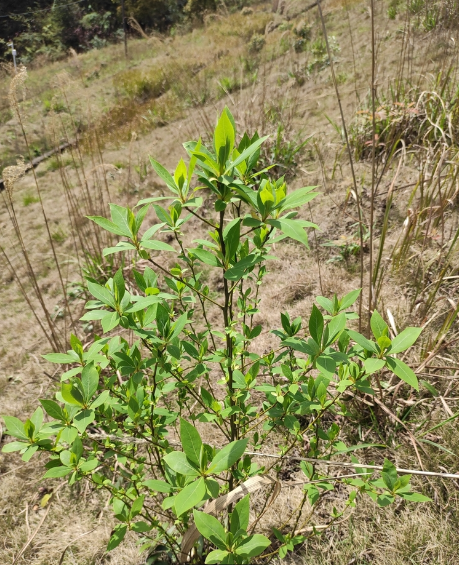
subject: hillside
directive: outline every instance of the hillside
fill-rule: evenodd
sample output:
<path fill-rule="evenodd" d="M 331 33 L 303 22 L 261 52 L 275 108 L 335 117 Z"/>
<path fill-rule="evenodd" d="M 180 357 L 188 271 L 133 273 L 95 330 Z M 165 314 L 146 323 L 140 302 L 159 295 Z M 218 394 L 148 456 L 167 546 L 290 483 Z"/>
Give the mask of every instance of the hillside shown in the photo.
<path fill-rule="evenodd" d="M 277 175 L 285 174 L 290 191 L 305 186 L 318 186 L 319 196 L 301 212 L 301 219 L 317 223 L 320 229 L 310 235 L 310 250 L 284 241 L 274 244 L 278 260 L 271 262 L 261 303 L 266 314 L 256 319 L 263 329 L 256 346 L 262 354 L 274 346 L 268 329 L 280 327 L 279 310 L 288 311 L 291 318 L 310 315 L 315 296 L 341 296 L 362 286 L 362 322 L 365 330 L 370 311 L 377 309 L 389 324 L 392 338 L 408 326 L 424 327 L 420 340 L 402 358 L 414 368 L 421 385 L 418 392 L 385 377 L 374 402 L 367 396 L 350 402 L 355 420 L 344 433 L 364 444 L 386 445 L 392 461 L 403 468 L 459 474 L 457 320 L 459 311 L 457 242 L 458 232 L 458 28 L 447 28 L 447 15 L 428 3 L 376 2 L 375 7 L 376 84 L 374 160 L 371 94 L 372 59 L 371 20 L 368 3 L 330 0 L 323 3 L 323 23 L 316 6 L 305 11 L 303 2 L 290 2 L 273 15 L 270 2 L 231 12 L 223 8 L 204 17 L 204 23 L 182 33 L 140 37 L 129 41 L 127 60 L 122 42 L 28 69 L 16 75 L 6 67 L 0 86 L 0 176 L 13 181 L 2 193 L 0 216 L 0 275 L 2 283 L 0 349 L 0 388 L 2 414 L 26 419 L 43 398 L 51 398 L 59 384 L 61 369 L 40 357 L 52 350 L 67 351 L 71 331 L 87 346 L 101 329 L 97 322 L 80 322 L 87 296 L 83 273 L 104 283 L 121 265 L 127 277 L 132 265 L 101 253 L 117 240 L 84 218 L 88 215 L 108 216 L 108 203 L 135 206 L 140 199 L 164 195 L 164 186 L 149 163 L 149 155 L 171 171 L 184 154 L 183 141 L 211 138 L 216 119 L 226 105 L 233 114 L 239 130 L 270 136 L 260 159 Z M 7 533 L 0 548 L 0 562 L 50 565 L 146 563 L 133 532 L 113 552 L 104 553 L 114 522 L 107 495 L 83 485 L 44 480 L 36 458 L 25 464 L 17 454 L 0 453 L 0 528 Z M 413 506 L 402 502 L 384 509 L 369 501 L 318 537 L 312 536 L 281 561 L 288 563 L 342 565 L 457 564 L 459 510 L 456 480 L 418 477 L 412 481 L 432 502 Z M 301 504 L 302 490 L 286 486 L 264 516 L 263 526 L 267 532 L 274 519 Z M 65 143 L 71 145 L 23 175 L 19 157 L 27 161 Z M 358 452 L 361 462 L 381 464 L 383 458 L 375 446 Z M 325 522 L 340 496 L 339 490 L 318 512 L 318 521 Z M 351 166 L 337 98 L 338 89 L 354 170 Z M 214 212 L 210 197 L 204 193 L 206 214 Z M 297 478 L 300 471 L 293 465 L 287 482 Z M 321 26 L 326 25 L 332 66 Z M 194 235 L 202 236 L 196 223 Z"/>

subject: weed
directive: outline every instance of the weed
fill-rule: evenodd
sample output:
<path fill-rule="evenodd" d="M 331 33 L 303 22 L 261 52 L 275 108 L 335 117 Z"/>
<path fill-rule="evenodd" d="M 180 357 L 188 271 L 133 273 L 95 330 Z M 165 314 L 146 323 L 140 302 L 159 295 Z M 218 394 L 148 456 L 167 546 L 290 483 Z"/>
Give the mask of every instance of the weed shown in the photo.
<path fill-rule="evenodd" d="M 39 198 L 33 194 L 29 192 L 23 198 L 22 203 L 23 201 L 23 206 L 26 207 L 32 204 L 39 202 Z"/>
<path fill-rule="evenodd" d="M 68 235 L 63 229 L 64 228 L 60 227 L 57 230 L 51 233 L 51 236 L 54 241 L 58 243 L 62 243 L 67 239 Z"/>
<path fill-rule="evenodd" d="M 343 262 L 345 263 L 347 268 L 349 269 L 351 265 L 351 259 L 359 257 L 362 250 L 361 247 L 360 233 L 358 229 L 356 232 L 349 236 L 347 235 L 341 235 L 338 240 L 328 241 L 321 245 L 337 250 L 338 254 L 333 256 L 327 261 L 328 263 Z M 368 251 L 368 246 L 365 244 L 369 241 L 370 234 L 369 230 L 363 226 L 363 239 L 365 247 L 364 247 L 363 251 Z M 354 224 L 353 228 L 359 224 Z"/>

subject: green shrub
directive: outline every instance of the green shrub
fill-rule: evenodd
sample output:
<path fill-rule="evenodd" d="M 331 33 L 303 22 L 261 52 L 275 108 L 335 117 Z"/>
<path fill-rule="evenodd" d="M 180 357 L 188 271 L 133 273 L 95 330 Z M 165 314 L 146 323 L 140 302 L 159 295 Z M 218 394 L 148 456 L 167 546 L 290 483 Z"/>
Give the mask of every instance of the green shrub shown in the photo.
<path fill-rule="evenodd" d="M 248 51 L 252 53 L 256 53 L 260 52 L 263 48 L 265 44 L 265 39 L 264 35 L 258 34 L 254 34 L 251 39 L 248 45 Z"/>
<path fill-rule="evenodd" d="M 391 341 L 386 323 L 376 311 L 370 319 L 374 341 L 348 328 L 356 317 L 351 308 L 361 291 L 355 290 L 341 299 L 318 297 L 307 322 L 280 312 L 281 328 L 268 328 L 278 342 L 262 355 L 256 341 L 263 329 L 260 323 L 261 293 L 275 244 L 287 238 L 291 245 L 308 246 L 307 231 L 317 226 L 297 217 L 297 210 L 318 195 L 311 186 L 288 193 L 284 178 L 270 180 L 257 164 L 264 138 L 244 136 L 237 142 L 233 116 L 225 108 L 215 129 L 213 147 L 203 147 L 201 141 L 185 143 L 190 165 L 181 160 L 173 175 L 152 158 L 151 164 L 170 194 L 142 200 L 135 211 L 111 204 L 111 219 L 91 217 L 94 222 L 123 240 L 104 251 L 105 256 L 126 252 L 134 253 L 149 265 L 142 272 L 132 269 L 128 284 L 121 269 L 103 285 L 88 277 L 87 287 L 92 296 L 82 321 L 101 324 L 104 335 L 87 348 L 72 334 L 69 352 L 44 355 L 48 361 L 72 366 L 63 375 L 55 400 L 45 399 L 26 422 L 5 415 L 6 433 L 17 439 L 3 447 L 4 452 L 19 451 L 26 462 L 38 451 L 49 455 L 44 478 L 67 478 L 70 484 L 83 480 L 111 494 L 110 503 L 118 523 L 111 534 L 108 551 L 122 542 L 128 530 L 138 534 L 145 552 L 164 563 L 251 563 L 256 556 L 278 554 L 282 559 L 306 539 L 304 532 L 295 533 L 300 518 L 295 514 L 277 516 L 276 528 L 257 525 L 263 508 L 271 503 L 252 504 L 255 491 L 262 486 L 270 487 L 273 499 L 280 490 L 282 473 L 293 454 L 301 465 L 303 495 L 300 515 L 307 500 L 307 521 L 335 488 L 340 489 L 327 526 L 349 512 L 367 494 L 383 507 L 397 500 L 424 501 L 428 498 L 411 492 L 409 473 L 399 477 L 395 466 L 385 458 L 381 478 L 373 479 L 374 469 L 362 468 L 353 457 L 357 475 L 331 476 L 319 463 L 366 446 L 346 444 L 339 423 L 349 416 L 345 395 L 373 394 L 381 372 L 394 373 L 412 387 L 419 388 L 414 372 L 395 355 L 409 348 L 421 333 L 419 329 L 407 328 Z M 211 270 L 219 274 L 214 287 L 204 283 L 202 273 Z M 208 230 L 206 239 L 200 239 L 195 225 L 186 226 L 192 217 Z M 154 209 L 159 222 L 143 228 L 147 212 Z M 212 196 L 213 211 L 203 207 L 202 187 Z M 44 410 L 52 420 L 44 422 Z"/>

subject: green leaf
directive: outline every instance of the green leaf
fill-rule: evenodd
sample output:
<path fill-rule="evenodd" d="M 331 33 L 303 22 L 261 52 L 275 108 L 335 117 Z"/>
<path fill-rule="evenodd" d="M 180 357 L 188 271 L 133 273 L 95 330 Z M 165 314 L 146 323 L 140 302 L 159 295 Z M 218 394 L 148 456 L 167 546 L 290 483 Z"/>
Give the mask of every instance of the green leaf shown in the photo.
<path fill-rule="evenodd" d="M 387 356 L 386 359 L 388 367 L 402 380 L 414 388 L 414 389 L 419 390 L 418 380 L 415 374 L 411 368 L 402 361 L 396 358 Z"/>
<path fill-rule="evenodd" d="M 220 169 L 223 170 L 228 159 L 234 148 L 235 137 L 235 133 L 233 125 L 229 117 L 227 108 L 225 108 L 220 117 L 214 132 L 214 147 Z"/>
<path fill-rule="evenodd" d="M 111 312 L 107 314 L 101 319 L 101 323 L 104 334 L 110 331 L 116 327 L 119 323 L 120 319 L 120 315 L 115 311 L 116 312 Z"/>
<path fill-rule="evenodd" d="M 87 426 L 91 424 L 94 420 L 95 414 L 94 410 L 89 409 L 85 409 L 80 412 L 74 417 L 73 424 L 78 430 L 81 434 L 86 430 Z"/>
<path fill-rule="evenodd" d="M 198 259 L 204 263 L 213 267 L 221 267 L 222 265 L 216 256 L 212 253 L 206 250 L 198 248 L 193 249 L 188 249 L 189 252 L 194 254 Z"/>
<path fill-rule="evenodd" d="M 367 351 L 375 353 L 379 353 L 375 343 L 367 339 L 356 331 L 350 330 L 348 328 L 347 332 L 350 338 Z"/>
<path fill-rule="evenodd" d="M 428 497 L 419 493 L 413 493 L 409 492 L 411 493 L 400 493 L 400 496 L 406 500 L 413 502 L 430 502 L 433 500 Z"/>
<path fill-rule="evenodd" d="M 239 501 L 235 506 L 233 510 L 231 517 L 231 526 L 230 530 L 234 535 L 238 530 L 242 530 L 246 531 L 248 527 L 249 523 L 250 508 L 249 505 L 249 495 L 247 495 Z"/>
<path fill-rule="evenodd" d="M 78 358 L 71 356 L 73 355 L 58 353 L 52 353 L 50 354 L 42 355 L 43 358 L 48 361 L 52 363 L 63 364 L 68 364 L 78 362 Z"/>
<path fill-rule="evenodd" d="M 384 460 L 383 469 L 381 475 L 384 482 L 387 487 L 390 491 L 393 491 L 398 478 L 396 468 L 386 457 Z"/>
<path fill-rule="evenodd" d="M 202 441 L 198 431 L 195 427 L 182 418 L 180 419 L 180 437 L 183 449 L 187 458 L 194 463 L 199 466 L 199 464 Z"/>
<path fill-rule="evenodd" d="M 364 365 L 365 371 L 368 374 L 372 374 L 380 370 L 384 367 L 386 363 L 385 360 L 381 359 L 371 358 L 369 358 L 364 361 Z"/>
<path fill-rule="evenodd" d="M 84 473 L 90 472 L 94 470 L 99 464 L 99 462 L 97 459 L 93 459 L 84 462 L 80 465 L 79 470 Z"/>
<path fill-rule="evenodd" d="M 66 384 L 68 383 L 61 383 L 61 395 L 65 402 L 69 404 L 79 406 L 83 406 L 84 400 L 79 391 L 74 387 L 72 383 Z"/>
<path fill-rule="evenodd" d="M 285 347 L 289 347 L 295 350 L 310 356 L 315 356 L 318 351 L 314 349 L 312 345 L 303 340 L 296 338 L 287 338 L 280 343 Z"/>
<path fill-rule="evenodd" d="M 325 355 L 320 355 L 316 361 L 317 368 L 326 376 L 331 377 L 334 375 L 336 368 L 336 363 L 332 357 Z"/>
<path fill-rule="evenodd" d="M 137 248 L 135 246 L 127 242 L 122 241 L 124 242 L 120 242 L 114 247 L 104 248 L 103 251 L 103 256 L 106 257 L 113 254 L 120 252 L 124 252 L 134 250 Z"/>
<path fill-rule="evenodd" d="M 108 401 L 110 397 L 110 392 L 109 390 L 105 390 L 91 403 L 90 408 L 94 409 L 100 406 Z"/>
<path fill-rule="evenodd" d="M 230 554 L 228 551 L 224 550 L 212 550 L 207 556 L 205 562 L 205 564 L 220 564 L 226 562 L 225 560 Z"/>
<path fill-rule="evenodd" d="M 125 230 L 120 228 L 115 224 L 111 221 L 103 217 L 99 216 L 87 216 L 87 218 L 91 220 L 104 229 L 108 231 L 117 235 L 129 237 L 130 233 L 125 234 Z"/>
<path fill-rule="evenodd" d="M 147 480 L 142 482 L 142 484 L 151 490 L 156 491 L 154 492 L 168 493 L 172 492 L 172 488 L 169 484 L 164 481 L 158 480 Z"/>
<path fill-rule="evenodd" d="M 245 389 L 247 388 L 247 384 L 245 380 L 244 375 L 238 370 L 234 370 L 233 373 L 233 388 L 240 389 Z"/>
<path fill-rule="evenodd" d="M 340 302 L 340 311 L 344 310 L 348 308 L 354 304 L 361 292 L 361 289 L 359 289 L 352 291 L 344 296 Z"/>
<path fill-rule="evenodd" d="M 142 240 L 140 243 L 142 247 L 153 250 L 160 251 L 176 252 L 174 248 L 170 245 L 164 242 L 163 242 L 156 240 Z"/>
<path fill-rule="evenodd" d="M 98 284 L 94 283 L 90 281 L 87 281 L 88 290 L 95 298 L 99 300 L 106 305 L 114 309 L 116 307 L 114 298 L 110 291 L 106 288 Z"/>
<path fill-rule="evenodd" d="M 186 457 L 185 453 L 179 451 L 175 451 L 168 454 L 164 457 L 164 460 L 168 466 L 176 472 L 184 475 L 191 476 L 199 476 L 199 471 Z"/>
<path fill-rule="evenodd" d="M 43 479 L 48 478 L 57 478 L 64 477 L 71 473 L 72 469 L 68 467 L 62 466 L 58 466 L 60 467 L 54 467 L 48 470 L 43 477 Z"/>
<path fill-rule="evenodd" d="M 440 396 L 440 394 L 436 388 L 425 380 L 420 380 L 421 384 L 432 394 L 432 396 L 436 397 Z"/>
<path fill-rule="evenodd" d="M 237 158 L 233 161 L 225 172 L 225 174 L 232 168 L 237 166 L 244 161 L 254 153 L 268 138 L 270 136 L 266 136 L 257 140 L 243 151 Z"/>
<path fill-rule="evenodd" d="M 240 230 L 241 220 L 240 218 L 236 218 L 225 228 L 224 233 L 225 252 L 225 256 L 227 260 L 231 260 L 235 255 L 239 246 L 240 242 Z"/>
<path fill-rule="evenodd" d="M 2 416 L 7 428 L 8 435 L 21 439 L 28 441 L 28 437 L 25 432 L 24 428 L 24 424 L 18 418 L 10 416 Z"/>
<path fill-rule="evenodd" d="M 181 515 L 198 504 L 204 499 L 207 490 L 205 484 L 205 480 L 202 476 L 200 479 L 189 484 L 176 496 L 174 505 L 177 518 Z"/>
<path fill-rule="evenodd" d="M 139 533 L 141 533 L 146 532 L 151 530 L 153 526 L 143 521 L 134 522 L 131 526 L 132 531 Z"/>
<path fill-rule="evenodd" d="M 210 541 L 220 549 L 225 550 L 226 548 L 226 533 L 223 527 L 216 518 L 204 512 L 194 510 L 193 513 L 196 527 L 202 536 Z"/>
<path fill-rule="evenodd" d="M 328 346 L 338 339 L 340 335 L 345 328 L 346 324 L 346 317 L 344 312 L 343 312 L 337 316 L 333 317 L 329 322 L 326 329 L 325 336 L 326 343 L 324 343 L 324 346 Z"/>
<path fill-rule="evenodd" d="M 254 557 L 260 555 L 271 544 L 270 540 L 266 537 L 260 534 L 255 534 L 245 539 L 240 543 L 235 552 L 238 555 L 242 555 L 248 557 Z"/>
<path fill-rule="evenodd" d="M 329 299 L 321 296 L 317 296 L 319 297 L 316 297 L 316 302 L 325 310 L 330 314 L 333 315 L 334 310 L 333 307 L 333 302 Z"/>
<path fill-rule="evenodd" d="M 247 445 L 248 439 L 234 441 L 222 448 L 216 455 L 212 461 L 209 468 L 209 473 L 219 473 L 230 468 L 236 461 L 238 461 L 245 451 Z"/>
<path fill-rule="evenodd" d="M 130 514 L 131 519 L 137 516 L 141 511 L 143 507 L 145 496 L 146 495 L 140 495 L 133 503 L 131 507 Z"/>
<path fill-rule="evenodd" d="M 322 315 L 318 308 L 313 304 L 311 313 L 309 321 L 309 327 L 310 335 L 319 346 L 320 347 L 322 340 L 324 325 L 324 320 Z"/>
<path fill-rule="evenodd" d="M 178 194 L 178 188 L 173 177 L 162 165 L 150 157 L 150 162 L 153 168 L 159 177 L 165 182 L 168 187 L 173 193 Z"/>
<path fill-rule="evenodd" d="M 408 327 L 395 337 L 392 342 L 389 352 L 391 354 L 395 354 L 404 351 L 410 347 L 415 343 L 422 331 L 422 328 Z"/>
<path fill-rule="evenodd" d="M 374 336 L 376 340 L 383 336 L 388 336 L 388 326 L 384 320 L 379 313 L 375 310 L 372 315 L 370 321 L 371 328 Z"/>
<path fill-rule="evenodd" d="M 314 186 L 308 186 L 296 190 L 287 195 L 279 204 L 279 208 L 283 211 L 297 207 L 301 206 L 315 198 L 319 194 L 311 191 L 318 187 Z"/>
<path fill-rule="evenodd" d="M 231 268 L 227 270 L 224 274 L 224 278 L 228 280 L 237 281 L 239 280 L 253 267 L 264 260 L 263 257 L 253 254 L 251 254 L 246 257 L 242 259 Z"/>
<path fill-rule="evenodd" d="M 122 231 L 124 236 L 131 238 L 132 236 L 132 232 L 131 227 L 129 223 L 128 216 L 128 209 L 118 205 L 114 204 L 109 204 L 110 209 L 113 222 L 115 223 L 118 228 Z"/>
<path fill-rule="evenodd" d="M 22 450 L 22 449 L 26 448 L 31 444 L 27 443 L 14 441 L 4 445 L 2 449 L 2 452 L 7 453 L 9 453 Z"/>
<path fill-rule="evenodd" d="M 111 535 L 109 542 L 107 546 L 107 551 L 110 551 L 114 549 L 121 543 L 125 536 L 127 531 L 127 524 L 118 524 L 114 529 Z"/>
<path fill-rule="evenodd" d="M 97 370 L 94 365 L 94 362 L 91 362 L 84 367 L 82 371 L 81 378 L 82 389 L 83 393 L 83 397 L 85 404 L 88 404 L 94 394 L 97 390 L 98 385 L 99 381 L 99 374 Z"/>
<path fill-rule="evenodd" d="M 270 219 L 265 222 L 281 230 L 284 234 L 292 239 L 297 241 L 309 248 L 307 233 L 303 227 L 301 221 L 294 220 L 288 219 L 280 219 L 274 220 Z"/>

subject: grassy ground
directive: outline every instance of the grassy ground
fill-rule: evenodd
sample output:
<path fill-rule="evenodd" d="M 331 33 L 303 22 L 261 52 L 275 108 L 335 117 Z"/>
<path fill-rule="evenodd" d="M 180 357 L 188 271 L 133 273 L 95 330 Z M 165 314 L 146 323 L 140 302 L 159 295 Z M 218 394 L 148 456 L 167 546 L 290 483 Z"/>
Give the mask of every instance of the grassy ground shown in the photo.
<path fill-rule="evenodd" d="M 129 59 L 125 62 L 121 44 L 29 70 L 25 100 L 19 104 L 32 156 L 67 139 L 79 138 L 81 146 L 45 162 L 17 182 L 9 199 L 5 191 L 0 212 L 1 274 L 0 391 L 3 413 L 24 417 L 30 414 L 40 398 L 51 396 L 59 377 L 39 356 L 51 348 L 18 288 L 15 272 L 37 313 L 45 308 L 63 344 L 74 319 L 77 332 L 89 342 L 94 329 L 78 322 L 83 302 L 81 276 L 85 248 L 92 253 L 86 268 L 101 276 L 108 267 L 95 258 L 104 243 L 81 216 L 106 210 L 108 202 L 132 204 L 163 189 L 148 164 L 149 154 L 171 169 L 183 154 L 181 142 L 208 134 L 222 105 L 229 105 L 240 128 L 272 135 L 265 163 L 280 163 L 289 174 L 289 186 L 319 185 L 322 194 L 312 205 L 307 217 L 321 226 L 308 254 L 296 245 L 279 244 L 276 251 L 281 260 L 272 264 L 267 295 L 263 297 L 267 317 L 258 321 L 265 329 L 277 326 L 280 307 L 294 316 L 307 314 L 316 295 L 342 294 L 361 285 L 360 259 L 363 255 L 365 293 L 363 315 L 367 316 L 370 267 L 369 239 L 361 249 L 357 226 L 359 203 L 366 227 L 370 225 L 371 197 L 371 124 L 368 119 L 371 66 L 370 18 L 366 3 L 332 1 L 324 4 L 324 14 L 334 56 L 334 66 L 353 151 L 357 183 L 356 193 L 343 140 L 338 106 L 317 10 L 302 13 L 300 2 L 290 4 L 283 16 L 271 14 L 268 4 L 261 4 L 245 15 L 220 13 L 190 33 L 159 39 L 129 41 Z M 377 178 L 381 178 L 374 204 L 374 266 L 377 306 L 399 331 L 407 325 L 425 325 L 423 337 L 408 359 L 425 382 L 418 396 L 388 384 L 385 400 L 402 425 L 375 406 L 355 405 L 355 423 L 347 432 L 370 443 L 386 442 L 392 460 L 405 467 L 420 467 L 406 429 L 419 437 L 420 458 L 426 470 L 459 472 L 456 419 L 423 436 L 424 432 L 458 412 L 457 322 L 456 318 L 458 262 L 454 244 L 459 218 L 457 212 L 457 140 L 455 136 L 456 31 L 438 29 L 427 33 L 415 14 L 400 7 L 394 20 L 387 15 L 391 5 L 381 2 L 376 5 L 377 84 L 380 137 Z M 0 545 L 0 563 L 66 564 L 143 564 L 134 537 L 108 555 L 104 551 L 113 523 L 106 499 L 84 488 L 40 480 L 41 468 L 4 453 L 0 457 L 0 525 L 5 534 Z M 405 563 L 451 565 L 459 562 L 457 483 L 432 478 L 416 485 L 434 499 L 432 504 L 379 509 L 368 503 L 348 520 L 308 542 L 285 562 L 353 565 Z M 6 73 L 0 91 L 5 106 L 0 110 L 0 169 L 28 153 L 18 120 L 7 104 L 9 81 Z M 267 530 L 272 518 L 298 505 L 299 491 L 288 486 L 263 518 Z M 430 93 L 429 101 L 442 97 L 444 113 L 420 99 L 423 92 Z M 263 330 L 259 343 L 260 351 L 270 347 L 270 335 Z M 331 497 L 318 516 L 325 522 L 334 501 Z M 27 267 L 18 238 L 18 228 L 31 263 Z M 43 307 L 33 290 L 31 268 L 42 298 Z M 380 460 L 379 452 L 368 452 L 365 461 Z M 56 275 L 56 260 L 61 269 L 62 283 Z M 399 138 L 396 153 L 389 146 Z"/>

